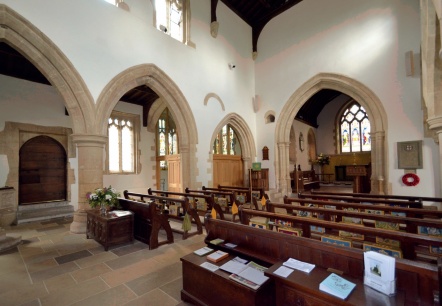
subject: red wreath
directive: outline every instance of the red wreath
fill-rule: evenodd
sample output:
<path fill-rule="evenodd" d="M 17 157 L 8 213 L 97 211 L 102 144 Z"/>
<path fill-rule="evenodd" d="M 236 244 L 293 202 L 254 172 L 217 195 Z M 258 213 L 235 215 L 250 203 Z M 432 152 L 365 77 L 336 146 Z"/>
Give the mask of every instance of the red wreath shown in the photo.
<path fill-rule="evenodd" d="M 407 186 L 416 186 L 420 181 L 420 179 L 416 174 L 412 173 L 406 173 L 402 178 L 402 182 Z"/>

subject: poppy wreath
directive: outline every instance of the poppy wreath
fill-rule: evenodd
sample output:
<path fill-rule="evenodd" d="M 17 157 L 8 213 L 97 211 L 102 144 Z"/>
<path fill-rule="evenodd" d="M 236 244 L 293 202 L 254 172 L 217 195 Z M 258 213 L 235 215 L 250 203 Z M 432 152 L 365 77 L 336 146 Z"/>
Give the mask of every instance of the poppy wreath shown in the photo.
<path fill-rule="evenodd" d="M 402 182 L 407 186 L 416 186 L 420 181 L 420 179 L 416 174 L 412 173 L 406 173 L 402 178 Z"/>

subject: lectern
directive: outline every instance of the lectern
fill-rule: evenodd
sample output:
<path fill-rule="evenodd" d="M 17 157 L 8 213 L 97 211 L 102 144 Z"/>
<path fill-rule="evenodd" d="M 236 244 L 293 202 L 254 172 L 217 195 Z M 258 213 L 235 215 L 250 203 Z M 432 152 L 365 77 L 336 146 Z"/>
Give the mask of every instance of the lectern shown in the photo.
<path fill-rule="evenodd" d="M 365 165 L 347 165 L 346 168 L 346 176 L 350 176 L 353 177 L 353 192 L 355 193 L 359 193 L 364 192 L 362 186 L 362 177 L 365 177 L 367 174 L 367 166 Z"/>

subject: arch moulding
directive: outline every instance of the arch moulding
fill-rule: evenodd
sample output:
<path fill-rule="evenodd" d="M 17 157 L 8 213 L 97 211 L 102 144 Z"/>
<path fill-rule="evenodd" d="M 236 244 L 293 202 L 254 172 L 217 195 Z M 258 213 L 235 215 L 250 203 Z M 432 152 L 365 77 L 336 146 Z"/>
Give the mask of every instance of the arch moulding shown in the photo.
<path fill-rule="evenodd" d="M 256 155 L 256 148 L 253 136 L 249 127 L 244 119 L 236 113 L 231 113 L 225 116 L 216 127 L 212 135 L 210 142 L 210 146 L 213 144 L 218 133 L 226 124 L 230 124 L 234 128 L 238 138 L 238 140 L 241 145 L 241 151 L 243 162 L 243 169 L 247 169 L 251 167 L 253 159 Z M 249 178 L 245 170 L 244 173 L 243 181 L 248 182 Z M 212 175 L 213 173 L 213 153 L 210 152 L 212 169 Z M 212 152 L 212 147 L 208 151 Z"/>
<path fill-rule="evenodd" d="M 382 104 L 378 97 L 365 85 L 353 79 L 342 75 L 327 73 L 320 73 L 307 81 L 294 92 L 282 109 L 276 125 L 275 134 L 276 146 L 275 163 L 276 183 L 277 189 L 283 194 L 291 194 L 290 182 L 289 155 L 290 130 L 293 120 L 299 110 L 306 101 L 317 92 L 323 89 L 331 89 L 339 91 L 351 97 L 363 106 L 369 117 L 371 125 L 371 138 L 372 144 L 371 159 L 372 165 L 371 192 L 380 194 L 387 193 L 389 189 L 387 149 L 385 135 L 387 131 L 387 116 Z"/>
<path fill-rule="evenodd" d="M 196 148 L 198 136 L 195 119 L 188 103 L 183 94 L 176 84 L 163 71 L 153 64 L 143 64 L 129 68 L 115 76 L 105 87 L 98 98 L 97 103 L 97 117 L 96 119 L 97 129 L 101 129 L 100 133 L 105 134 L 107 129 L 107 121 L 113 109 L 123 95 L 128 91 L 141 85 L 147 85 L 158 94 L 162 102 L 168 107 L 174 118 L 179 139 L 179 150 L 181 157 L 181 178 L 182 186 L 187 187 L 194 188 L 197 168 L 196 159 Z"/>

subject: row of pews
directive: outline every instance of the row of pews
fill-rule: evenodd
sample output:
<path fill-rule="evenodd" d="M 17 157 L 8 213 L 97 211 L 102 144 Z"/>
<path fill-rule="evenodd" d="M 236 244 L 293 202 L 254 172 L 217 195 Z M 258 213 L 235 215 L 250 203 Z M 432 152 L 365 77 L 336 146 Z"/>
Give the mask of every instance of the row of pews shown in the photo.
<path fill-rule="evenodd" d="M 263 189 L 257 188 L 252 191 L 252 195 L 249 188 L 226 186 L 219 186 L 219 188 L 208 188 L 204 187 L 200 190 L 192 190 L 186 187 L 185 192 L 172 192 L 152 189 L 148 188 L 147 193 L 136 193 L 125 190 L 123 193 L 124 198 L 119 198 L 119 203 L 123 210 L 131 210 L 134 214 L 134 238 L 149 245 L 150 250 L 165 244 L 174 242 L 173 232 L 182 235 L 182 239 L 186 239 L 191 236 L 198 235 L 203 233 L 203 224 L 205 214 L 210 213 L 215 218 L 236 222 L 239 222 L 238 211 L 238 207 L 242 205 L 249 205 L 252 198 L 265 194 Z M 160 229 L 166 231 L 166 239 L 162 241 L 159 240 Z M 183 226 L 171 226 L 169 222 L 174 220 Z M 256 198 L 254 202 L 256 206 Z"/>
<path fill-rule="evenodd" d="M 207 214 L 205 224 L 207 235 L 205 242 L 211 248 L 228 252 L 230 256 L 216 265 L 220 266 L 236 256 L 251 260 L 269 268 L 265 273 L 271 280 L 254 292 L 230 280 L 224 271 L 213 272 L 199 267 L 205 260 L 192 253 L 181 259 L 183 267 L 183 288 L 181 295 L 183 300 L 199 305 L 387 305 L 439 305 L 442 282 L 442 211 L 433 208 L 442 204 L 442 199 L 432 198 L 359 194 L 326 193 L 314 191 L 300 194 L 296 197 L 284 197 L 283 204 L 267 200 L 263 206 L 242 204 L 239 208 L 240 224 L 212 218 L 212 214 Z M 370 250 L 396 257 L 396 296 L 390 297 L 371 291 L 363 284 L 364 270 L 363 253 Z M 318 290 L 320 282 L 332 271 L 357 284 L 355 292 L 346 300 L 341 300 Z M 308 275 L 295 271 L 292 276 L 284 278 L 274 273 L 289 257 L 317 265 L 313 273 Z M 233 250 L 224 244 L 215 245 L 210 242 L 215 238 L 237 245 Z M 206 294 L 209 288 L 221 288 L 219 294 Z M 222 293 L 227 290 L 235 293 L 234 297 Z M 251 201 L 256 204 L 256 198 Z"/>

